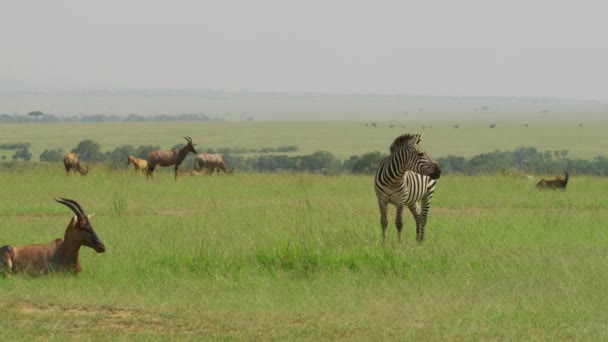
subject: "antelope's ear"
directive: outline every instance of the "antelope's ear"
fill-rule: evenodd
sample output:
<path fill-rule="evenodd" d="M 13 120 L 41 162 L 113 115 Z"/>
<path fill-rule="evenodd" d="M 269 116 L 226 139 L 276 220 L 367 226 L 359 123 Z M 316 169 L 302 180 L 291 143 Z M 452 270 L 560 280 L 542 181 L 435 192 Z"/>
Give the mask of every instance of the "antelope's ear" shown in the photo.
<path fill-rule="evenodd" d="M 88 214 L 87 217 L 88 218 L 90 219 L 95 216 L 95 213 L 90 213 L 92 214 Z"/>
<path fill-rule="evenodd" d="M 72 224 L 76 224 L 78 220 L 78 216 L 76 215 L 75 214 L 71 221 Z"/>

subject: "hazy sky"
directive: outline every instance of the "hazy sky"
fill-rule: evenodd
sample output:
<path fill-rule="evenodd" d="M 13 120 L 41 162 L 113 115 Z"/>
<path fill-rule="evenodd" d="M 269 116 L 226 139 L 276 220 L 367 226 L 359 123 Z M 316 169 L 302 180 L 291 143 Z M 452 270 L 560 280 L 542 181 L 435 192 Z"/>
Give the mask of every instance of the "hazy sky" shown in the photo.
<path fill-rule="evenodd" d="M 341 93 L 390 93 L 471 96 L 545 96 L 608 100 L 608 1 L 465 0 L 375 1 L 317 0 L 295 1 L 284 0 L 242 1 L 26 1 L 0 0 L 0 90 L 147 89 L 227 90 Z"/>

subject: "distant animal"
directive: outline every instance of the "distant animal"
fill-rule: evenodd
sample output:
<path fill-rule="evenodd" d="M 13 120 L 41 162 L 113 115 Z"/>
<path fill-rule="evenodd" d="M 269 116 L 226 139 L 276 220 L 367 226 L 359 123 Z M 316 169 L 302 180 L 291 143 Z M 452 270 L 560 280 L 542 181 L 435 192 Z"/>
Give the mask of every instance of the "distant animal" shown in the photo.
<path fill-rule="evenodd" d="M 233 169 L 229 169 L 224 160 L 222 154 L 209 154 L 201 153 L 203 154 L 198 154 L 195 158 L 194 166 L 194 170 L 201 171 L 203 168 L 208 169 L 205 174 L 210 174 L 217 168 L 218 174 L 221 168 L 225 173 L 230 174 L 233 172 Z"/>
<path fill-rule="evenodd" d="M 133 164 L 135 171 L 136 175 L 140 171 L 146 173 L 148 169 L 148 164 L 147 160 L 134 157 L 135 156 L 129 156 L 127 157 L 128 161 L 128 165 Z"/>
<path fill-rule="evenodd" d="M 201 174 L 201 173 L 194 170 L 190 171 L 181 171 L 180 174 L 182 176 L 197 176 Z"/>
<path fill-rule="evenodd" d="M 88 167 L 84 166 L 82 166 L 79 162 L 78 154 L 74 152 L 69 152 L 64 155 L 63 163 L 67 174 L 69 175 L 70 172 L 74 173 L 78 172 L 83 176 L 87 174 L 88 172 Z"/>
<path fill-rule="evenodd" d="M 159 165 L 163 167 L 175 165 L 175 169 L 174 174 L 175 179 L 177 182 L 178 168 L 186 157 L 188 153 L 192 152 L 196 155 L 197 153 L 190 137 L 184 137 L 188 143 L 180 149 L 174 148 L 170 150 L 156 150 L 149 153 L 147 157 L 148 167 L 147 177 L 153 177 L 153 173 L 157 165 Z"/>
<path fill-rule="evenodd" d="M 428 181 L 420 181 L 414 176 L 406 176 L 408 170 L 427 177 L 431 180 L 439 179 L 442 171 L 438 163 L 425 152 L 420 145 L 422 134 L 405 134 L 396 138 L 390 148 L 390 155 L 381 161 L 376 172 L 374 183 L 376 195 L 380 211 L 380 219 L 383 241 L 386 241 L 386 230 L 388 223 L 387 214 L 389 202 L 396 207 L 396 218 L 395 222 L 399 241 L 401 241 L 401 234 L 403 225 L 402 218 L 402 213 L 405 206 L 410 207 L 413 199 L 424 198 L 426 193 L 431 195 L 435 185 Z M 416 240 L 420 242 L 424 241 L 424 232 L 430 197 L 426 196 L 426 205 L 424 201 L 419 214 L 416 208 L 414 218 L 418 214 L 416 229 Z M 419 191 L 420 195 L 416 194 L 409 195 L 408 182 L 413 191 Z M 424 219 L 420 216 L 424 214 Z"/>
<path fill-rule="evenodd" d="M 55 200 L 71 209 L 75 215 L 68 224 L 63 239 L 59 238 L 47 244 L 35 244 L 20 246 L 7 245 L 0 247 L 0 269 L 6 273 L 22 273 L 34 275 L 40 275 L 55 272 L 70 272 L 77 273 L 82 270 L 79 254 L 81 246 L 86 246 L 92 248 L 98 253 L 105 253 L 106 247 L 97 235 L 90 222 L 91 215 L 86 215 L 80 205 L 74 200 L 61 198 Z"/>
<path fill-rule="evenodd" d="M 565 192 L 569 179 L 569 172 L 566 170 L 564 170 L 565 175 L 566 176 L 562 177 L 558 175 L 555 179 L 551 180 L 549 180 L 541 179 L 536 185 L 537 189 L 543 190 L 546 189 L 560 189 Z"/>

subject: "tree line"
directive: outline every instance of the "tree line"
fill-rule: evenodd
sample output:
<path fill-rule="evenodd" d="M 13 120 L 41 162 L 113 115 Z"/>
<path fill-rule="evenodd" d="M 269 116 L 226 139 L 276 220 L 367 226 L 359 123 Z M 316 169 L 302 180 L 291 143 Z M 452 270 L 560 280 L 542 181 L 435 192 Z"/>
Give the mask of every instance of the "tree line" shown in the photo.
<path fill-rule="evenodd" d="M 533 147 L 520 147 L 512 151 L 496 151 L 477 155 L 470 158 L 449 155 L 435 159 L 443 169 L 444 174 L 481 174 L 507 172 L 514 172 L 536 174 L 560 174 L 565 168 L 572 173 L 603 176 L 608 175 L 608 157 L 599 156 L 589 160 L 568 158 L 568 150 L 540 151 Z M 311 154 L 296 156 L 269 154 L 270 152 L 279 153 L 298 151 L 298 146 L 282 146 L 274 148 L 222 148 L 201 150 L 200 153 L 222 153 L 227 164 L 236 170 L 257 172 L 303 171 L 327 174 L 349 173 L 358 174 L 373 174 L 379 163 L 387 154 L 379 152 L 371 152 L 360 155 L 354 155 L 342 161 L 332 153 L 325 151 L 317 151 Z M 70 151 L 78 153 L 81 161 L 92 163 L 104 163 L 116 168 L 126 167 L 126 158 L 130 155 L 144 159 L 149 152 L 161 148 L 155 145 L 141 145 L 137 147 L 130 145 L 125 145 L 103 153 L 99 144 L 87 138 Z M 31 160 L 30 143 L 0 144 L 0 149 L 15 149 L 14 160 Z M 66 151 L 60 149 L 45 149 L 38 158 L 43 162 L 61 162 Z M 184 162 L 187 169 L 193 164 L 194 156 L 190 153 Z M 246 157 L 241 153 L 261 153 L 258 155 Z M 181 148 L 184 144 L 177 144 L 174 148 Z"/>
<path fill-rule="evenodd" d="M 18 114 L 0 114 L 0 122 L 11 123 L 42 122 L 127 122 L 158 121 L 223 121 L 223 118 L 219 118 L 211 117 L 203 113 L 164 114 L 153 116 L 144 116 L 133 113 L 125 117 L 112 114 L 94 114 L 74 116 L 60 116 L 53 114 L 46 114 L 40 111 L 33 111 L 26 115 Z"/>

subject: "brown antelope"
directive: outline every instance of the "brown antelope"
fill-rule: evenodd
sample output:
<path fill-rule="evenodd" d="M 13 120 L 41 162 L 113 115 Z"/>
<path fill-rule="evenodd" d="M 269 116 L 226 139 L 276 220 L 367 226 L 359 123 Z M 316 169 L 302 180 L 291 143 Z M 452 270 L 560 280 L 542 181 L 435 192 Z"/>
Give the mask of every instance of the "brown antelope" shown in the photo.
<path fill-rule="evenodd" d="M 556 178 L 552 180 L 548 180 L 542 179 L 536 185 L 537 189 L 560 189 L 565 192 L 568 182 L 569 178 L 569 174 L 567 170 L 564 170 L 565 175 L 564 177 L 558 176 L 556 176 Z"/>
<path fill-rule="evenodd" d="M 221 169 L 226 173 L 231 174 L 234 169 L 229 169 L 223 159 L 223 154 L 210 154 L 202 153 L 195 156 L 194 170 L 200 171 L 204 168 L 208 169 L 205 174 L 211 174 L 218 167 L 217 173 Z"/>
<path fill-rule="evenodd" d="M 133 164 L 135 171 L 136 175 L 140 171 L 147 173 L 148 168 L 148 164 L 147 160 L 134 157 L 135 156 L 129 156 L 127 157 L 128 161 L 128 165 Z"/>
<path fill-rule="evenodd" d="M 193 152 L 196 156 L 197 153 L 190 137 L 184 137 L 188 144 L 180 149 L 174 148 L 170 150 L 156 150 L 149 153 L 147 157 L 148 167 L 148 171 L 146 175 L 153 178 L 153 173 L 156 166 L 159 165 L 164 167 L 168 166 L 175 165 L 175 169 L 174 176 L 177 181 L 178 167 L 186 157 L 189 152 Z"/>
<path fill-rule="evenodd" d="M 181 171 L 180 174 L 182 176 L 196 176 L 201 175 L 201 173 L 196 171 L 197 170 L 193 170 L 191 171 Z"/>
<path fill-rule="evenodd" d="M 84 245 L 93 249 L 98 253 L 105 253 L 106 247 L 97 235 L 90 222 L 91 215 L 86 216 L 80 205 L 73 200 L 61 198 L 55 200 L 71 209 L 75 213 L 75 217 L 71 219 L 66 229 L 63 239 L 59 238 L 47 244 L 34 244 L 15 247 L 8 245 L 0 247 L 0 266 L 4 266 L 5 272 L 33 274 L 32 275 L 46 274 L 50 272 L 80 272 L 82 268 L 79 258 L 80 247 Z"/>
<path fill-rule="evenodd" d="M 64 155 L 63 163 L 67 174 L 69 175 L 69 174 L 71 170 L 74 174 L 78 172 L 82 175 L 86 175 L 88 172 L 88 167 L 83 167 L 79 162 L 78 154 L 74 152 L 69 152 Z"/>

